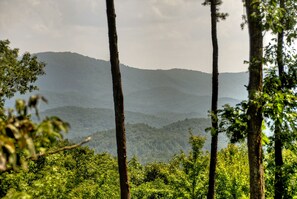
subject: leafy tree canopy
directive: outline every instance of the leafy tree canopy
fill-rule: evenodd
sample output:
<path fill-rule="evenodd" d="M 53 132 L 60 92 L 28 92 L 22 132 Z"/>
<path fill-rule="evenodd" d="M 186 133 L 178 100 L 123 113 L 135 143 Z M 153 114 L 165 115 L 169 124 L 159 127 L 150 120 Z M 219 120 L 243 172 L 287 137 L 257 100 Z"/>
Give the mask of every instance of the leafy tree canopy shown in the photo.
<path fill-rule="evenodd" d="M 38 61 L 36 56 L 29 55 L 31 53 L 25 53 L 21 58 L 19 55 L 19 49 L 14 48 L 14 49 L 10 48 L 9 45 L 10 44 L 9 40 L 0 40 L 0 107 L 4 108 L 3 107 L 5 98 L 9 98 L 13 97 L 16 92 L 20 92 L 22 94 L 28 91 L 36 90 L 38 88 L 32 84 L 37 80 L 37 76 L 45 74 L 44 70 L 45 64 Z"/>
<path fill-rule="evenodd" d="M 40 156 L 42 156 L 49 147 L 60 139 L 60 141 L 63 137 L 61 132 L 66 132 L 69 125 L 56 117 L 48 117 L 39 123 L 35 123 L 30 119 L 29 110 L 34 108 L 38 117 L 38 112 L 36 107 L 39 100 L 44 98 L 38 96 L 31 96 L 27 103 L 23 100 L 16 100 L 15 110 L 9 110 L 7 114 L 3 114 L 0 118 L 0 171 L 12 170 L 17 170 L 20 165 L 24 168 L 27 168 L 27 161 L 30 159 L 36 159 Z"/>

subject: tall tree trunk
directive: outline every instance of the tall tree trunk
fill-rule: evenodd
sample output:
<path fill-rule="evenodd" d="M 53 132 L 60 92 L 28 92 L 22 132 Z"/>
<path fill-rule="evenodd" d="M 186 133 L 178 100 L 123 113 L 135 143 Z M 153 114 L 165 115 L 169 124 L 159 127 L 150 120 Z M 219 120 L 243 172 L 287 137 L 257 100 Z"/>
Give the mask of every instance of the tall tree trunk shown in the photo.
<path fill-rule="evenodd" d="M 215 196 L 215 184 L 216 172 L 217 156 L 218 134 L 218 123 L 217 114 L 218 92 L 218 74 L 219 76 L 218 69 L 218 51 L 217 30 L 217 10 L 216 6 L 217 4 L 217 0 L 211 0 L 211 26 L 212 38 L 213 54 L 213 58 L 212 56 L 213 61 L 212 86 L 212 95 L 211 114 L 212 128 L 214 132 L 212 132 L 211 147 L 211 157 L 210 159 L 209 178 L 208 194 L 207 197 L 209 199 L 213 199 Z"/>
<path fill-rule="evenodd" d="M 250 0 L 246 0 L 246 8 L 248 21 L 249 35 L 250 50 L 249 65 L 249 84 L 248 88 L 249 100 L 249 107 L 247 113 L 249 119 L 248 122 L 248 137 L 247 141 L 248 147 L 249 164 L 250 172 L 250 199 L 265 199 L 264 190 L 264 175 L 263 162 L 262 139 L 262 108 L 260 102 L 258 104 L 259 98 L 258 94 L 262 91 L 263 84 L 262 83 L 263 73 L 262 69 L 263 65 L 262 63 L 263 59 L 263 45 L 262 26 L 260 14 L 260 8 L 259 1 Z"/>
<path fill-rule="evenodd" d="M 284 195 L 284 190 L 283 175 L 283 171 L 282 173 L 283 167 L 282 146 L 281 131 L 281 130 L 279 126 L 276 126 L 275 131 L 275 143 L 274 149 L 275 147 L 275 174 L 274 193 L 274 198 L 277 199 L 282 199 Z"/>
<path fill-rule="evenodd" d="M 111 69 L 113 85 L 114 110 L 115 112 L 116 136 L 117 146 L 118 164 L 120 177 L 120 181 L 121 199 L 130 199 L 130 191 L 128 178 L 126 154 L 126 140 L 124 120 L 124 103 L 122 90 L 121 75 L 120 71 L 117 41 L 116 21 L 115 19 L 116 17 L 114 5 L 114 0 L 106 0 L 107 11 L 108 29 L 109 41 L 110 55 Z"/>
<path fill-rule="evenodd" d="M 283 167 L 282 146 L 283 148 L 282 138 L 281 134 L 282 134 L 280 124 L 276 123 L 275 130 L 275 143 L 274 149 L 275 147 L 275 185 L 274 183 L 275 193 L 274 198 L 277 199 L 282 199 L 284 196 L 284 187 L 283 174 L 282 169 L 283 171 Z M 282 29 L 280 33 L 279 31 L 277 37 L 278 41 L 277 46 L 277 62 L 279 74 L 279 78 L 280 78 L 282 84 L 280 89 L 282 90 L 282 89 L 284 85 L 284 68 L 283 55 L 284 35 L 284 29 Z M 284 0 L 280 0 L 279 2 L 280 4 L 280 8 L 284 9 L 285 7 Z M 280 20 L 282 24 L 284 23 L 283 16 L 281 20 Z"/>

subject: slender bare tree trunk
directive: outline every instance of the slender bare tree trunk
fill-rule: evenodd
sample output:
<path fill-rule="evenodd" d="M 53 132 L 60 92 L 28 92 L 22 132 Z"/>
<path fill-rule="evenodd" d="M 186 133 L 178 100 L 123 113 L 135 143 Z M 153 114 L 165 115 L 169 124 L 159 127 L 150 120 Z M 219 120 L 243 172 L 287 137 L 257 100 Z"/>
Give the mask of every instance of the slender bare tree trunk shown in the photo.
<path fill-rule="evenodd" d="M 283 171 L 282 173 L 283 167 L 283 161 L 282 150 L 283 146 L 282 139 L 281 133 L 282 134 L 280 124 L 276 123 L 275 130 L 275 147 L 274 145 L 275 151 L 275 182 L 274 186 L 275 190 L 274 191 L 275 193 L 274 198 L 277 199 L 282 199 L 284 196 L 284 186 Z M 284 74 L 283 50 L 284 40 L 284 31 L 283 29 L 278 33 L 277 54 L 277 63 L 278 67 L 279 77 L 282 83 L 281 89 L 283 88 Z M 279 1 L 280 5 L 280 8 L 284 9 L 285 7 L 285 0 L 281 0 Z M 283 17 L 282 16 L 281 23 L 284 23 Z"/>
<path fill-rule="evenodd" d="M 219 77 L 218 68 L 218 50 L 217 29 L 217 10 L 216 6 L 217 4 L 217 0 L 211 0 L 211 6 L 210 4 L 211 12 L 211 27 L 212 39 L 213 53 L 212 60 L 213 58 L 212 88 L 212 94 L 211 113 L 212 128 L 215 132 L 212 132 L 211 146 L 211 157 L 210 159 L 209 178 L 208 194 L 207 197 L 209 199 L 214 199 L 215 197 L 215 184 L 216 172 L 217 156 L 218 134 L 218 123 L 217 114 L 218 92 L 218 75 Z"/>
<path fill-rule="evenodd" d="M 120 177 L 120 181 L 121 199 L 130 199 L 130 190 L 129 186 L 127 166 L 126 143 L 125 127 L 124 120 L 124 103 L 122 90 L 121 75 L 120 71 L 117 41 L 116 21 L 115 19 L 116 17 L 114 5 L 114 0 L 106 0 L 107 12 L 108 28 L 110 55 L 111 69 L 113 85 L 114 110 L 115 112 L 116 136 L 117 145 L 118 163 Z"/>
<path fill-rule="evenodd" d="M 262 27 L 262 23 L 260 15 L 260 6 L 258 1 L 246 0 L 246 8 L 248 21 L 249 35 L 250 50 L 249 67 L 249 84 L 248 88 L 249 98 L 249 107 L 247 113 L 249 119 L 248 122 L 248 137 L 247 141 L 248 145 L 248 150 L 250 173 L 250 199 L 265 199 L 264 188 L 264 175 L 263 162 L 262 139 L 262 109 L 261 104 L 257 103 L 259 100 L 258 95 L 262 90 L 263 85 L 262 83 L 263 73 L 262 69 L 263 65 L 262 63 L 263 59 L 263 44 Z"/>

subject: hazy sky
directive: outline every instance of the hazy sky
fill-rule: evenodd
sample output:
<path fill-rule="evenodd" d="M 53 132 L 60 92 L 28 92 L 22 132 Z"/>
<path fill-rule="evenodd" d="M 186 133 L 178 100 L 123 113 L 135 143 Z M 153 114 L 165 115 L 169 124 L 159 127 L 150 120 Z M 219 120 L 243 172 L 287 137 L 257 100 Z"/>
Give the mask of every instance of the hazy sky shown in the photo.
<path fill-rule="evenodd" d="M 210 32 L 210 8 L 200 5 L 204 0 L 115 0 L 117 16 L 117 26 L 119 42 L 120 62 L 133 67 L 158 69 L 183 68 L 211 72 L 211 58 L 212 50 Z M 47 51 L 70 51 L 100 59 L 108 60 L 109 58 L 105 0 L 0 0 L 0 39 L 9 39 L 14 47 L 20 48 L 21 52 L 28 51 L 32 53 Z M 243 32 L 240 28 L 244 11 L 241 0 L 225 0 L 221 11 L 230 13 L 228 19 L 219 23 L 218 30 L 219 45 L 220 51 L 219 66 L 221 72 L 230 72 L 247 71 L 247 66 L 242 62 L 248 59 L 248 39 L 247 28 Z"/>

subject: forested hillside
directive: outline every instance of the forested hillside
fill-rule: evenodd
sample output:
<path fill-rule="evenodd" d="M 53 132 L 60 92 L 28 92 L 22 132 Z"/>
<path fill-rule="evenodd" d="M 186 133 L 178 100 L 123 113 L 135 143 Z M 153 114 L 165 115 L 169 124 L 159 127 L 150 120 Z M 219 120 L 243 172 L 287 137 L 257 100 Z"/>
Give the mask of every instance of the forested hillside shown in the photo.
<path fill-rule="evenodd" d="M 208 152 L 210 148 L 210 134 L 205 132 L 205 128 L 209 127 L 210 123 L 209 119 L 187 119 L 185 120 L 176 122 L 159 128 L 153 127 L 143 123 L 133 124 L 126 124 L 127 142 L 128 158 L 137 157 L 141 163 L 147 163 L 155 161 L 168 162 L 173 156 L 181 151 L 188 152 L 190 148 L 188 141 L 191 134 L 201 136 L 207 138 L 203 149 Z M 116 155 L 116 147 L 115 130 L 102 131 L 91 135 L 92 139 L 87 145 L 98 153 L 107 152 L 113 155 Z M 227 137 L 223 134 L 220 138 L 219 148 L 227 147 L 228 142 Z M 83 139 L 83 137 L 77 137 L 71 141 L 78 142 Z"/>

